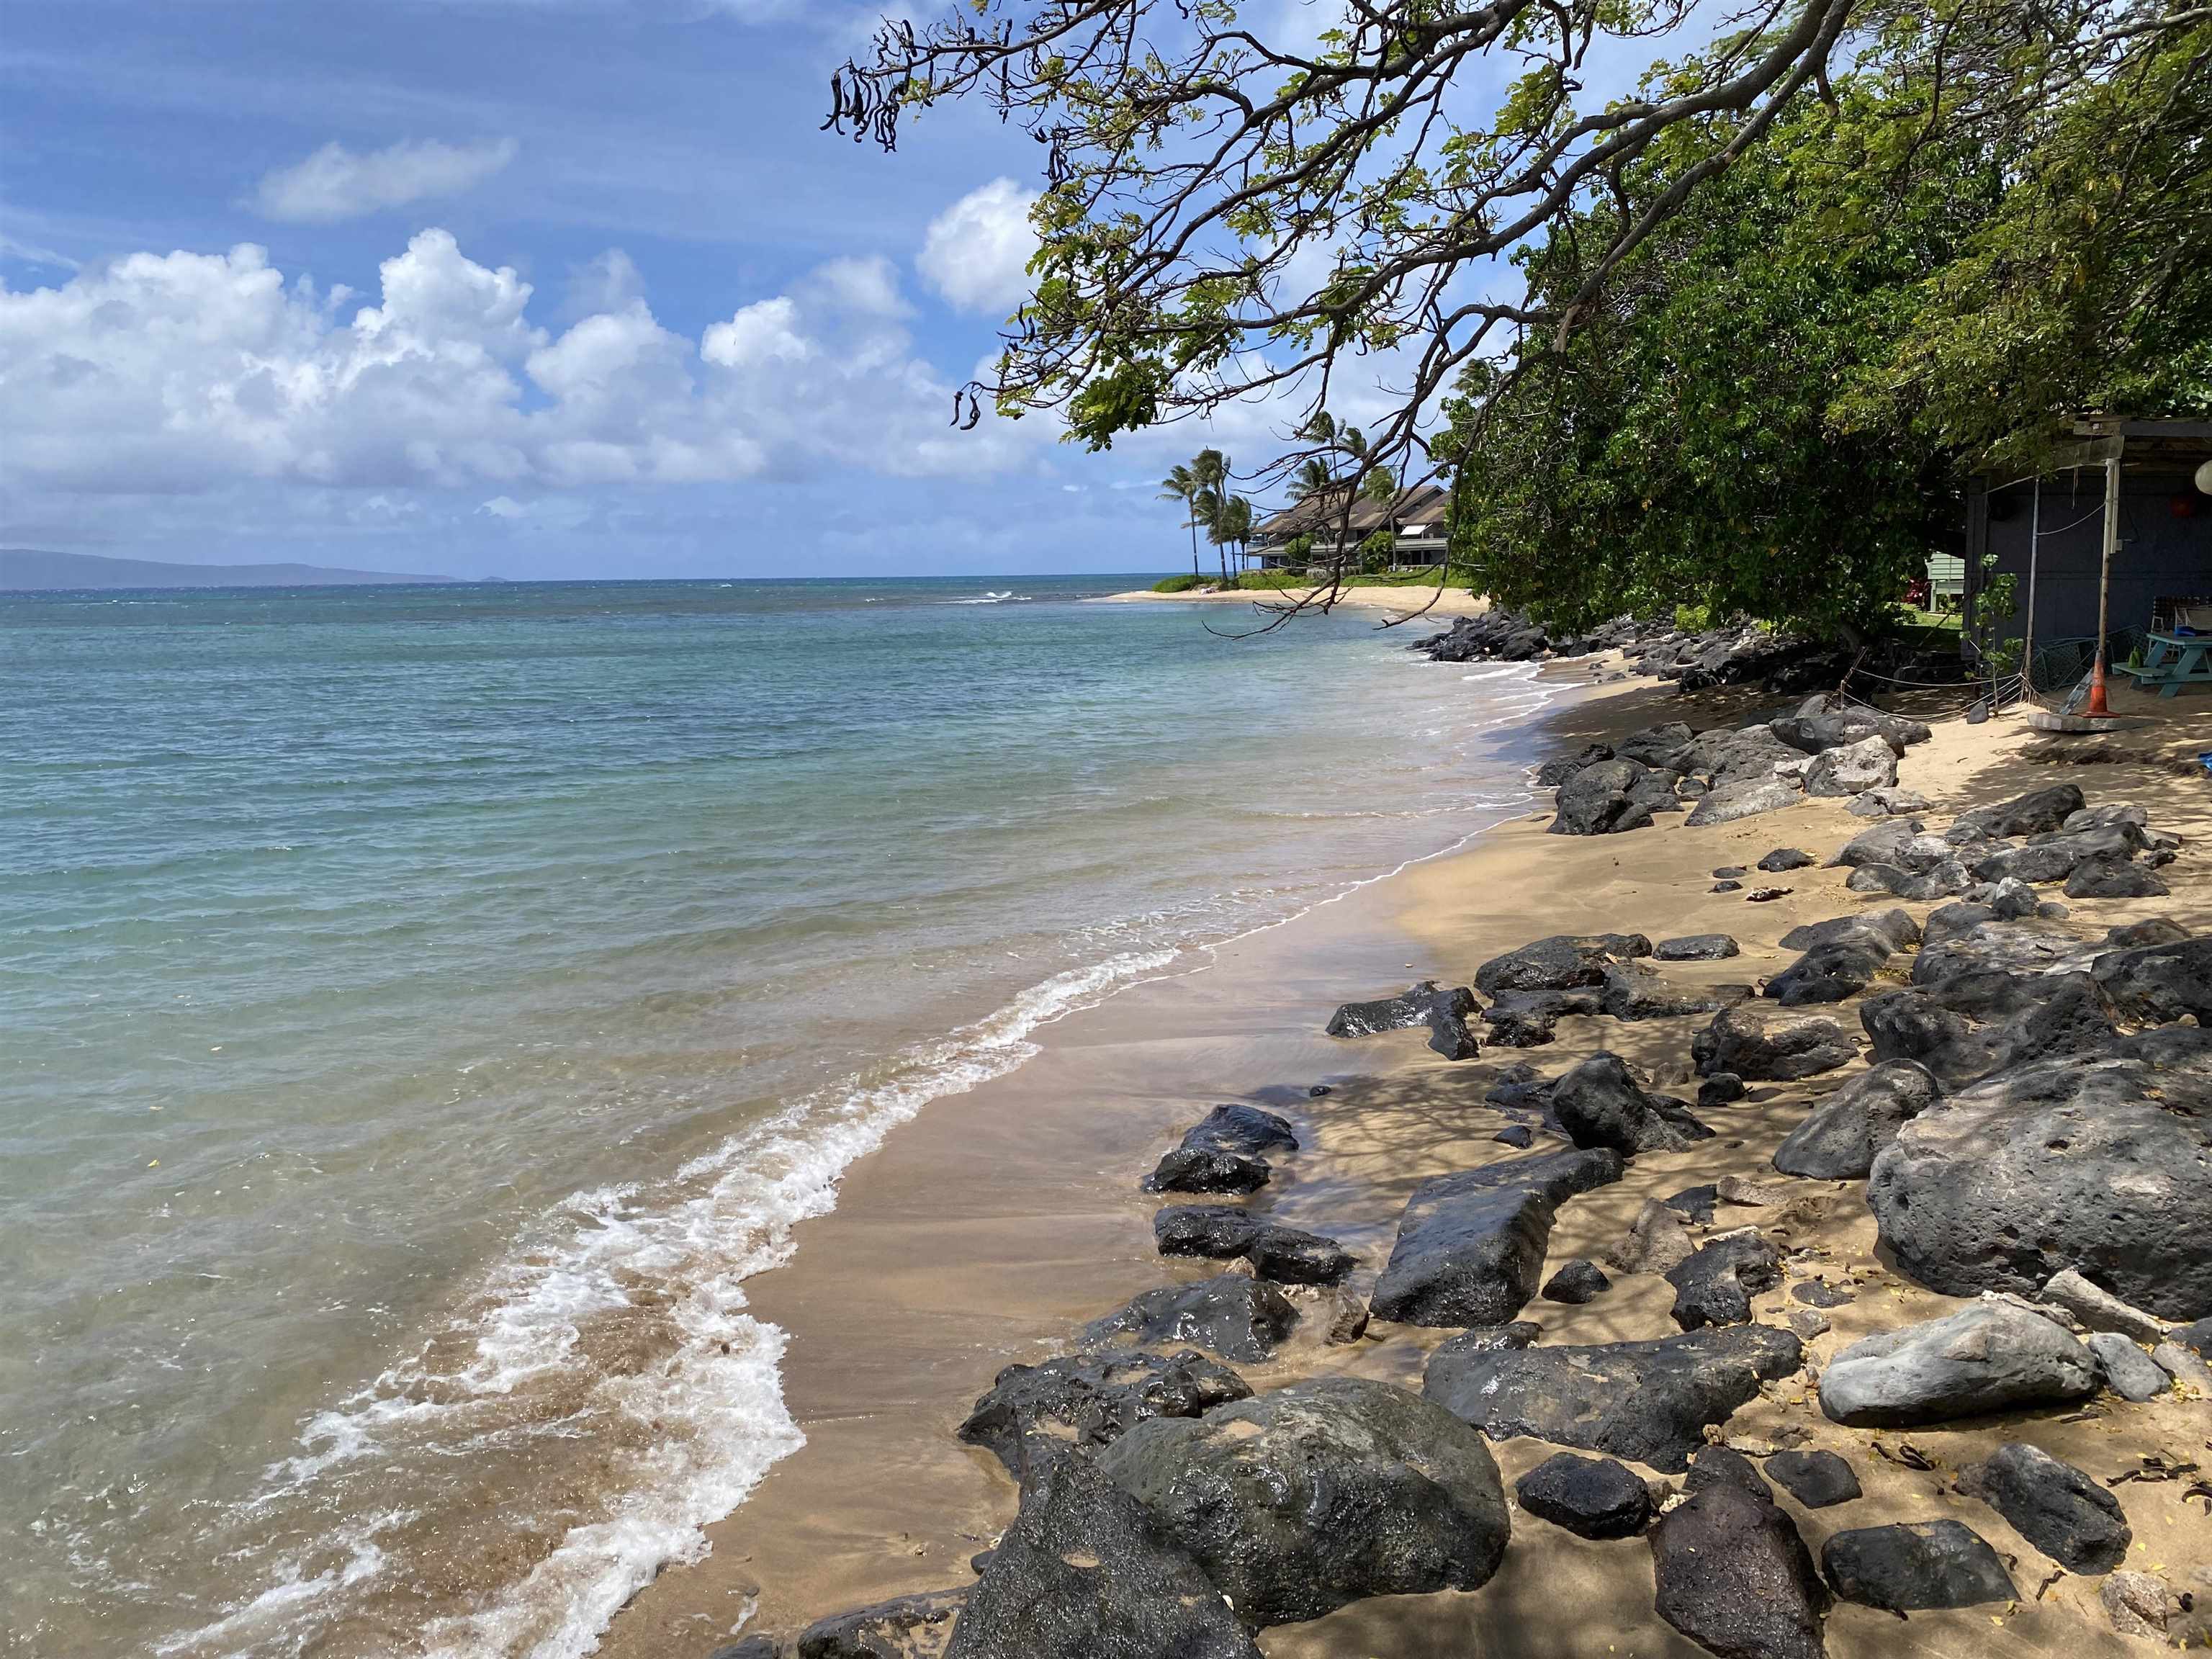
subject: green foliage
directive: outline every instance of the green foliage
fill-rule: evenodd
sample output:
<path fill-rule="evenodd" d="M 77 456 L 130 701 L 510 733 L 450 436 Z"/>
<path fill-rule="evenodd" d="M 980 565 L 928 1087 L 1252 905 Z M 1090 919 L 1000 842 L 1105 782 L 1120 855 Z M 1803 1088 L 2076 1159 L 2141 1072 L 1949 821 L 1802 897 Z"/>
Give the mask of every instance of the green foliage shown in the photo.
<path fill-rule="evenodd" d="M 1151 591 L 1161 593 L 1177 593 L 1189 591 L 1200 586 L 1201 578 L 1195 574 L 1174 575 L 1155 583 Z"/>
<path fill-rule="evenodd" d="M 1960 258 L 1930 274 L 1913 296 L 1913 313 L 1886 360 L 1867 367 L 1839 404 L 1843 423 L 1860 430 L 1907 426 L 1931 443 L 2012 467 L 2033 465 L 2068 414 L 2105 410 L 2142 418 L 2212 412 L 2212 20 L 2148 46 L 2127 73 L 2087 86 L 2055 112 L 2045 132 L 2008 161 L 2011 175 L 1999 207 L 1972 232 Z"/>
<path fill-rule="evenodd" d="M 1569 626 L 1676 607 L 1709 619 L 1745 614 L 1829 635 L 1879 628 L 1957 506 L 1949 455 L 1923 437 L 1890 427 L 1842 428 L 1831 407 L 1852 377 L 1886 360 L 1911 317 L 1914 286 L 1958 254 L 1963 238 L 1995 208 L 1999 181 L 1971 147 L 1933 142 L 1915 173 L 1888 186 L 1878 208 L 1867 196 L 1870 148 L 1892 131 L 1899 113 L 1885 88 L 1844 82 L 1837 110 L 1804 105 L 1779 125 L 1766 145 L 1703 186 L 1613 276 L 1606 304 L 1569 336 L 1528 337 L 1507 366 L 1483 365 L 1463 385 L 1447 448 L 1463 470 L 1452 549 L 1495 598 Z M 1576 290 L 1586 279 L 1579 243 L 1568 234 L 1532 251 L 1523 263 L 1537 295 Z M 1632 205 L 1664 194 L 1699 149 L 1667 145 L 1623 179 Z"/>

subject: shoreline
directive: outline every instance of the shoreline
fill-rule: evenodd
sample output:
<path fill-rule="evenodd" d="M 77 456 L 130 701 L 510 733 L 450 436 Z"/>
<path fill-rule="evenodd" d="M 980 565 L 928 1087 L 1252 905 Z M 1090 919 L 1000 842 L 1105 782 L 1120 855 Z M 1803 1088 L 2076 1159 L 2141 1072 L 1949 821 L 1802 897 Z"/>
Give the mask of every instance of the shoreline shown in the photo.
<path fill-rule="evenodd" d="M 935 1104 L 849 1170 L 836 1211 L 799 1227 L 791 1262 L 747 1284 L 751 1314 L 787 1333 L 783 1397 L 807 1439 L 708 1534 L 710 1554 L 665 1571 L 613 1620 L 596 1651 L 617 1656 L 705 1655 L 742 1632 L 792 1636 L 809 1622 L 890 1598 L 972 1584 L 968 1562 L 1012 1521 L 1017 1489 L 995 1461 L 951 1432 L 1001 1365 L 1067 1351 L 1073 1328 L 1152 1286 L 1218 1270 L 1158 1257 L 1138 1177 L 1215 1100 L 1243 1100 L 1288 1115 L 1306 1143 L 1252 1204 L 1269 1219 L 1333 1237 L 1360 1259 L 1351 1285 L 1364 1296 L 1389 1251 L 1406 1194 L 1424 1177 L 1494 1161 L 1507 1115 L 1482 1101 L 1483 1086 L 1516 1060 L 1552 1073 L 1605 1047 L 1647 1071 L 1656 1088 L 1695 1086 L 1685 1056 L 1697 1019 L 1563 1020 L 1555 1045 L 1445 1062 L 1413 1030 L 1346 1042 L 1321 1034 L 1330 1007 L 1431 976 L 1457 985 L 1488 957 L 1554 932 L 1733 933 L 1741 957 L 1669 970 L 1670 981 L 1704 988 L 1765 978 L 1790 959 L 1778 941 L 1791 926 L 1873 907 L 1817 866 L 1778 878 L 1794 891 L 1759 907 L 1709 891 L 1711 866 L 1752 863 L 1770 846 L 1828 850 L 1866 825 L 1827 799 L 1717 826 L 1582 838 L 1545 835 L 1549 809 L 1530 811 L 1222 947 L 1191 972 L 1136 985 L 1037 1032 L 1041 1052 L 1014 1073 Z M 1468 1650 L 1570 1659 L 1602 1631 L 1641 1655 L 1699 1652 L 1654 1616 L 1650 1552 L 1585 1541 L 1518 1515 L 1504 1570 L 1481 1592 L 1379 1599 L 1260 1637 L 1268 1659 L 1401 1658 Z M 1724 1114 L 1723 1145 L 1638 1158 L 1629 1179 L 1565 1207 L 1545 1265 L 1602 1254 L 1647 1199 L 1722 1174 L 1773 1181 L 1767 1158 L 1820 1088 L 1786 1084 Z M 1823 1267 L 1881 1282 L 1813 1346 L 1823 1360 L 1850 1339 L 1960 1305 L 1888 1272 L 1864 1206 L 1829 1201 L 1803 1230 Z M 1905 781 L 1952 811 L 2051 781 L 2018 756 L 2028 738 L 2017 719 L 1974 729 L 1949 720 L 1905 763 Z M 1580 663 L 1543 674 L 1564 695 L 1540 717 L 1556 752 L 1662 720 L 1789 699 L 1685 696 L 1644 681 L 1590 686 Z M 1413 1388 L 1444 1330 L 1390 1325 L 1382 1339 L 1330 1346 L 1309 1317 L 1270 1362 L 1238 1368 L 1260 1392 L 1308 1376 L 1353 1374 Z M 1914 1614 L 1909 1650 L 1893 1616 L 1845 1605 L 1829 1616 L 1829 1651 L 1836 1659 L 1973 1651 L 1990 1629 L 1987 1609 Z M 1666 1282 L 1638 1273 L 1589 1305 L 1529 1304 L 1547 1342 L 1606 1342 L 1668 1334 Z M 2069 1579 L 2004 1618 L 2006 1651 L 2124 1653 L 2097 1605 L 2094 1579 Z M 1875 1500 L 1960 1517 L 2021 1559 L 2023 1585 L 2039 1557 L 1993 1515 L 1906 1468 L 1867 1467 L 1862 1433 L 1851 1457 Z M 2081 1463 L 2191 1442 L 2185 1403 L 2130 1407 L 2130 1426 L 2075 1425 L 2038 1442 Z M 2080 906 L 2097 926 L 2170 915 L 2198 933 L 2212 926 L 2212 887 L 2185 865 L 2172 897 Z M 2168 1486 L 2119 1489 L 2137 1535 L 2187 1565 L 2188 1510 Z M 1795 1425 L 1815 1445 L 1850 1448 L 1854 1437 L 1808 1412 L 1796 1399 L 1755 1401 L 1729 1425 L 1755 1435 Z M 1988 1423 L 1914 1431 L 1950 1468 L 1994 1447 Z M 2176 816 L 2169 789 L 2127 769 L 2154 820 L 2201 844 L 2212 813 Z M 1492 1444 L 1508 1483 L 1557 1447 L 1516 1439 Z M 1808 1540 L 1877 1519 L 1863 1505 L 1800 1517 Z M 2111 777 L 2081 778 L 2093 800 L 2113 797 Z M 1758 1304 L 1771 1322 L 1787 1310 L 1779 1291 Z"/>

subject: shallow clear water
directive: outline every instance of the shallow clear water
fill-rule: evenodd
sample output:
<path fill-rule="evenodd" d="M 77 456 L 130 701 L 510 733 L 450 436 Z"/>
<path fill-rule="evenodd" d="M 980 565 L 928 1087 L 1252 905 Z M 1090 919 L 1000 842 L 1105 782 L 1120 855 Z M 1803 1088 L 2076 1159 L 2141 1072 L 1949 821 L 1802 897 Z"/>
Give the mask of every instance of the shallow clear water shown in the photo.
<path fill-rule="evenodd" d="M 1036 1024 L 1480 828 L 1524 801 L 1519 732 L 1545 697 L 1523 672 L 1428 665 L 1358 612 L 1235 643 L 1208 632 L 1245 619 L 1210 607 L 1082 605 L 1113 579 L 976 581 L 654 583 L 0 597 L 0 1630 L 12 1651 L 573 1655 L 625 1596 L 797 1443 L 776 1385 L 780 1334 L 745 1315 L 742 1280 L 781 1256 L 793 1221 L 834 1205 L 837 1173 L 930 1099 L 1019 1065 Z"/>

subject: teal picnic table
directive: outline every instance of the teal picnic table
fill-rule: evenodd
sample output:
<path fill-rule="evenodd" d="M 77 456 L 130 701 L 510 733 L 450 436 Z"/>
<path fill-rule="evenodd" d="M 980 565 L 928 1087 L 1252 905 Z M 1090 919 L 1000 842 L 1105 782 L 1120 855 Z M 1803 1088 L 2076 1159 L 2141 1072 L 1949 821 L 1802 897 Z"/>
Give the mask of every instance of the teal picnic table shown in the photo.
<path fill-rule="evenodd" d="M 2142 690 L 2158 686 L 2161 697 L 2175 697 L 2185 684 L 2212 685 L 2212 635 L 2186 635 L 2152 632 L 2148 635 L 2140 665 L 2129 670 Z"/>

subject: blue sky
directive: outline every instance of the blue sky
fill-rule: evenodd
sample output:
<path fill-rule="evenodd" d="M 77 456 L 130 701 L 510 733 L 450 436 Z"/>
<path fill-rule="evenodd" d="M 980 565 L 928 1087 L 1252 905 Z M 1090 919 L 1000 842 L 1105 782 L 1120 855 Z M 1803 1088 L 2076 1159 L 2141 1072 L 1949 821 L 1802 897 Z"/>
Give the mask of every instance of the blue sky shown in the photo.
<path fill-rule="evenodd" d="M 202 562 L 282 559 L 513 577 L 1169 568 L 1188 555 L 1184 533 L 1151 482 L 1204 439 L 1186 428 L 1095 458 L 1057 443 L 1038 421 L 951 432 L 950 392 L 986 356 L 1017 295 L 1034 144 L 978 111 L 933 115 L 890 157 L 819 131 L 828 70 L 860 40 L 881 5 L 792 0 L 10 0 L 0 60 L 0 544 Z M 1266 447 L 1264 421 L 1231 436 Z"/>

